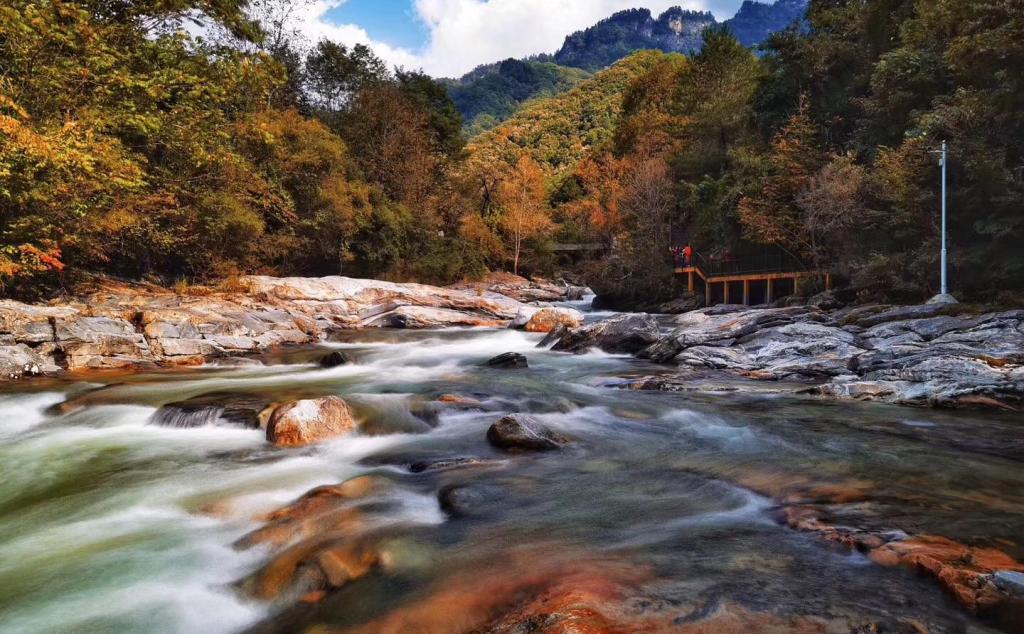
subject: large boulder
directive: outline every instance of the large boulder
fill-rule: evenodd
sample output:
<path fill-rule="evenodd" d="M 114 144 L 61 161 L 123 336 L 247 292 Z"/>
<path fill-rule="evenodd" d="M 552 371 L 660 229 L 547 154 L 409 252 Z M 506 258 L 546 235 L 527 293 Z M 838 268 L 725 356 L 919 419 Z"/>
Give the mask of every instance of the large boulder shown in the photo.
<path fill-rule="evenodd" d="M 487 432 L 487 439 L 490 444 L 501 449 L 511 451 L 546 451 L 558 449 L 569 441 L 565 437 L 550 429 L 531 417 L 521 414 L 513 414 L 504 417 L 490 426 Z"/>
<path fill-rule="evenodd" d="M 279 446 L 290 447 L 307 445 L 331 438 L 350 434 L 356 429 L 357 425 L 351 410 L 344 400 L 334 395 L 320 398 L 299 400 L 279 406 L 270 417 L 267 427 L 267 440 Z"/>
<path fill-rule="evenodd" d="M 665 314 L 681 314 L 700 309 L 705 306 L 705 299 L 703 295 L 695 294 L 687 294 L 682 297 L 663 303 L 658 308 L 658 312 Z"/>
<path fill-rule="evenodd" d="M 642 313 L 635 314 L 621 314 L 600 322 L 582 327 L 564 331 L 551 349 L 557 351 L 583 353 L 595 347 L 609 353 L 619 353 L 630 354 L 638 352 L 657 341 L 660 336 L 660 328 L 658 323 L 652 316 Z"/>
<path fill-rule="evenodd" d="M 107 317 L 91 317 L 74 315 L 54 318 L 55 340 L 61 345 L 68 369 L 99 368 L 118 368 L 149 365 L 155 361 L 152 351 L 144 335 L 136 332 L 134 326 L 124 319 Z"/>
<path fill-rule="evenodd" d="M 568 328 L 576 328 L 581 326 L 585 320 L 583 314 L 576 310 L 567 308 L 548 307 L 541 309 L 534 313 L 524 325 L 524 329 L 529 332 L 546 333 L 551 331 L 560 326 Z"/>

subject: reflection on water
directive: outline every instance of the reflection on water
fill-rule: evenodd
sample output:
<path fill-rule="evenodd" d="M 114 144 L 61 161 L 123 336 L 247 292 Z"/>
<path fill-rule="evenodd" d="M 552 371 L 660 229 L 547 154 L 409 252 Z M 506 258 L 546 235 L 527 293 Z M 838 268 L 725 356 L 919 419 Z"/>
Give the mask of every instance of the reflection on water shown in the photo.
<path fill-rule="evenodd" d="M 985 631 L 928 581 L 897 569 L 885 569 L 778 524 L 773 513 L 779 497 L 817 482 L 872 492 L 848 519 L 863 528 L 938 534 L 979 543 L 995 543 L 1020 560 L 1024 512 L 1024 478 L 1019 421 L 1008 415 L 935 412 L 752 395 L 635 393 L 601 386 L 617 375 L 658 370 L 634 359 L 598 353 L 574 357 L 535 349 L 539 336 L 511 331 L 449 330 L 437 332 L 379 331 L 348 333 L 326 347 L 346 350 L 355 363 L 325 370 L 314 363 L 325 348 L 295 350 L 264 358 L 265 366 L 220 367 L 118 378 L 111 385 L 71 383 L 8 387 L 0 402 L 0 619 L 6 632 L 229 632 L 256 625 L 264 631 L 290 631 L 314 623 L 354 627 L 417 614 L 426 629 L 440 617 L 418 611 L 426 587 L 460 587 L 469 574 L 482 593 L 515 586 L 511 572 L 567 562 L 626 572 L 640 592 L 681 613 L 710 600 L 735 602 L 756 610 L 918 620 L 936 631 Z M 389 497 L 370 514 L 377 527 L 393 527 L 390 568 L 347 587 L 316 606 L 287 607 L 250 600 L 234 586 L 268 557 L 263 549 L 237 550 L 231 544 L 262 524 L 260 517 L 318 486 L 369 473 L 381 475 L 395 486 Z M 242 392 L 280 399 L 337 393 L 352 402 L 368 433 L 298 450 L 280 450 L 265 443 L 261 431 L 216 424 L 185 429 L 156 426 L 150 420 L 159 405 L 213 392 Z M 504 412 L 528 412 L 575 441 L 560 453 L 510 456 L 498 454 L 484 440 L 486 428 Z M 437 505 L 438 490 L 471 486 L 473 506 L 460 516 L 448 516 Z M 510 350 L 528 355 L 530 370 L 483 370 L 481 361 Z M 411 471 L 408 465 L 455 457 L 477 457 L 485 467 Z M 443 393 L 475 400 L 471 408 L 438 404 Z"/>

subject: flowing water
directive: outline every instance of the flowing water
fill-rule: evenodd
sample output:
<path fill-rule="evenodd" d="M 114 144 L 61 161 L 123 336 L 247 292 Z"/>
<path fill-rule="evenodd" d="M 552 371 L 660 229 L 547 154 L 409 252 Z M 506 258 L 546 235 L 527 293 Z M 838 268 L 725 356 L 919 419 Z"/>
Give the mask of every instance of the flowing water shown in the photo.
<path fill-rule="evenodd" d="M 293 631 L 317 622 L 341 628 L 369 623 L 400 611 L 460 574 L 502 575 L 500 562 L 566 559 L 616 562 L 637 574 L 636 591 L 685 622 L 722 600 L 777 613 L 851 617 L 852 622 L 917 621 L 938 632 L 992 631 L 959 608 L 933 581 L 897 568 L 885 568 L 776 522 L 774 494 L 805 482 L 859 487 L 874 491 L 870 507 L 851 505 L 861 527 L 935 534 L 999 546 L 1020 560 L 1024 526 L 1024 476 L 1020 420 L 1015 417 L 839 403 L 727 390 L 679 394 L 630 392 L 610 387 L 616 378 L 663 371 L 631 358 L 595 353 L 575 357 L 536 349 L 539 335 L 497 330 L 448 330 L 431 332 L 375 331 L 350 334 L 326 347 L 345 350 L 356 362 L 325 370 L 311 363 L 324 346 L 264 359 L 265 365 L 217 367 L 77 382 L 14 385 L 0 396 L 0 629 L 8 633 Z M 235 584 L 268 558 L 266 550 L 233 548 L 235 540 L 261 525 L 257 518 L 319 485 L 337 483 L 362 474 L 382 475 L 395 485 L 387 503 L 366 511 L 378 528 L 393 531 L 398 564 L 351 584 L 316 606 L 269 604 L 249 599 Z M 225 390 L 284 396 L 339 394 L 352 402 L 366 421 L 364 434 L 300 449 L 278 449 L 267 444 L 261 431 L 232 427 L 214 418 L 195 428 L 158 425 L 152 420 L 160 404 Z M 530 455 L 503 455 L 486 444 L 485 431 L 503 412 L 527 412 L 574 440 L 564 451 Z M 466 517 L 450 517 L 438 505 L 438 490 L 469 484 L 478 506 Z M 409 463 L 468 455 L 496 461 L 482 468 L 413 473 Z M 529 370 L 482 369 L 482 360 L 511 350 L 529 355 Z M 443 393 L 480 400 L 478 409 L 442 408 L 433 401 Z M 77 398 L 81 408 L 52 407 Z"/>

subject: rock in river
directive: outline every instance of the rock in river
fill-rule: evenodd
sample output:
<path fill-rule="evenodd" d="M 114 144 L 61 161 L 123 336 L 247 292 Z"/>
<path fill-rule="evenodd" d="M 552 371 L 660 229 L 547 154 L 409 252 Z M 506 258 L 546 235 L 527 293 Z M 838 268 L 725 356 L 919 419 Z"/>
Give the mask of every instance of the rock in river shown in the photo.
<path fill-rule="evenodd" d="M 302 446 L 330 438 L 349 434 L 357 427 L 351 410 L 344 400 L 334 395 L 320 398 L 295 401 L 278 407 L 271 416 L 267 428 L 267 440 L 279 446 Z"/>
<path fill-rule="evenodd" d="M 584 319 L 582 313 L 573 309 L 554 307 L 546 307 L 535 312 L 525 324 L 524 329 L 529 332 L 546 333 L 551 331 L 560 326 L 575 328 L 582 326 Z"/>
<path fill-rule="evenodd" d="M 643 313 L 617 315 L 609 319 L 579 328 L 564 331 L 554 344 L 551 350 L 579 353 L 585 352 L 592 348 L 597 348 L 606 352 L 631 354 L 639 351 L 657 341 L 660 336 L 660 329 L 656 320 L 649 315 Z"/>
<path fill-rule="evenodd" d="M 484 365 L 488 367 L 507 369 L 522 369 L 528 367 L 528 362 L 526 357 L 522 354 L 509 352 L 499 355 L 487 361 Z"/>
<path fill-rule="evenodd" d="M 441 509 L 451 517 L 469 517 L 485 515 L 499 502 L 503 496 L 501 489 L 492 485 L 471 484 L 467 485 L 450 485 L 443 488 L 439 491 L 438 498 Z"/>
<path fill-rule="evenodd" d="M 344 352 L 338 351 L 334 351 L 322 357 L 319 361 L 319 366 L 326 368 L 333 368 L 351 363 L 351 359 Z"/>
<path fill-rule="evenodd" d="M 222 392 L 215 392 L 164 405 L 153 415 L 152 422 L 160 426 L 183 428 L 190 428 L 213 424 L 224 423 L 257 429 L 265 424 L 270 413 L 268 409 L 271 404 L 269 399 L 258 395 L 242 393 Z"/>
<path fill-rule="evenodd" d="M 529 416 L 518 414 L 513 414 L 503 418 L 491 425 L 487 432 L 487 439 L 493 446 L 506 450 L 544 451 L 557 449 L 568 442 L 566 438 L 548 428 Z"/>

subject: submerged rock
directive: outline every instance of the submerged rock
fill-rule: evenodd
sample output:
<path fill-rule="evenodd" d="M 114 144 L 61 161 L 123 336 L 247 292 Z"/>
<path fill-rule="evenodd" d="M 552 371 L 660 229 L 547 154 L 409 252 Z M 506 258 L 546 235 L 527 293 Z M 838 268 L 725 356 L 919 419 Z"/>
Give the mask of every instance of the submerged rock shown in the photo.
<path fill-rule="evenodd" d="M 487 439 L 493 446 L 506 450 L 543 451 L 555 450 L 566 444 L 569 440 L 530 417 L 522 414 L 513 414 L 503 418 L 491 425 L 487 432 Z"/>
<path fill-rule="evenodd" d="M 280 553 L 241 584 L 242 588 L 253 597 L 263 600 L 273 600 L 285 595 L 299 597 L 314 593 L 337 589 L 366 575 L 380 563 L 380 553 L 374 540 L 367 538 L 357 539 L 337 538 L 329 533 L 324 537 L 316 537 L 300 542 Z"/>
<path fill-rule="evenodd" d="M 514 353 L 510 352 L 499 355 L 490 359 L 484 364 L 486 367 L 506 369 L 523 369 L 528 368 L 528 361 L 526 357 L 519 353 Z"/>
<path fill-rule="evenodd" d="M 487 460 L 474 456 L 459 456 L 459 457 L 425 460 L 418 460 L 409 464 L 409 471 L 413 473 L 424 473 L 445 471 L 498 464 L 497 462 Z"/>
<path fill-rule="evenodd" d="M 322 357 L 319 361 L 319 366 L 326 368 L 333 368 L 351 363 L 351 358 L 343 352 L 339 351 L 334 351 Z"/>
<path fill-rule="evenodd" d="M 356 427 L 356 422 L 348 405 L 343 399 L 334 396 L 301 400 L 282 405 L 275 409 L 267 425 L 267 440 L 279 446 L 290 447 L 307 445 L 327 439 L 352 433 Z"/>
<path fill-rule="evenodd" d="M 610 353 L 636 353 L 657 341 L 660 336 L 660 328 L 655 318 L 643 313 L 636 314 L 621 314 L 600 322 L 578 328 L 559 331 L 559 335 L 551 349 L 557 351 L 581 353 L 594 348 Z"/>
<path fill-rule="evenodd" d="M 269 417 L 271 402 L 268 398 L 253 394 L 226 392 L 214 392 L 177 402 L 169 403 L 160 407 L 151 419 L 154 424 L 167 427 L 191 428 L 220 423 L 225 423 L 255 429 L 265 426 Z"/>
<path fill-rule="evenodd" d="M 1007 598 L 999 591 L 994 575 L 1000 573 L 1019 573 L 1024 573 L 1024 564 L 1016 561 L 1001 551 L 989 548 L 971 547 L 943 537 L 923 535 L 902 540 L 889 542 L 871 552 L 870 556 L 873 561 L 885 565 L 899 565 L 919 571 L 934 577 L 963 607 L 976 614 L 997 614 L 1004 606 Z"/>
<path fill-rule="evenodd" d="M 450 516 L 459 518 L 481 516 L 487 514 L 503 497 L 503 491 L 496 486 L 475 484 L 461 485 L 448 485 L 439 491 L 438 498 L 441 509 Z"/>
<path fill-rule="evenodd" d="M 371 476 L 359 476 L 340 484 L 317 487 L 290 504 L 266 515 L 267 524 L 239 539 L 235 544 L 235 548 L 244 549 L 259 545 L 279 548 L 300 540 L 328 534 L 355 534 L 364 528 L 363 516 L 360 510 L 351 506 L 352 502 L 378 495 L 389 490 L 391 486 L 386 480 Z"/>

